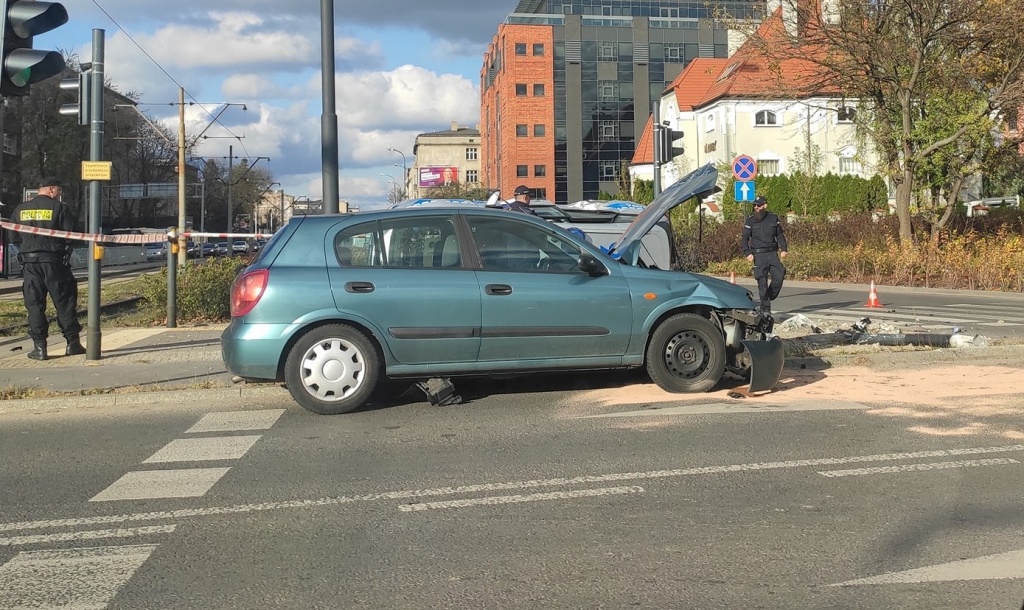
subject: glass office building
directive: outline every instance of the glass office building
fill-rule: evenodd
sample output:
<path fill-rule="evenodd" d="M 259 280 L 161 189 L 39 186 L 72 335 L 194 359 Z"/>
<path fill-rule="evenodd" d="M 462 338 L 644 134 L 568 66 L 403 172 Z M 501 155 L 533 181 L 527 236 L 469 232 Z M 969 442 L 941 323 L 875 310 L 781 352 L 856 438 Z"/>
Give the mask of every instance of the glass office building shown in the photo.
<path fill-rule="evenodd" d="M 563 203 L 595 198 L 602 192 L 614 194 L 619 191 L 618 182 L 634 152 L 654 103 L 690 60 L 699 57 L 728 57 L 728 32 L 716 17 L 762 19 L 765 8 L 765 0 L 717 0 L 695 1 L 645 0 L 521 0 L 499 29 L 488 48 L 481 72 L 481 135 L 483 146 L 483 184 L 509 194 L 519 183 L 528 185 L 537 197 Z"/>

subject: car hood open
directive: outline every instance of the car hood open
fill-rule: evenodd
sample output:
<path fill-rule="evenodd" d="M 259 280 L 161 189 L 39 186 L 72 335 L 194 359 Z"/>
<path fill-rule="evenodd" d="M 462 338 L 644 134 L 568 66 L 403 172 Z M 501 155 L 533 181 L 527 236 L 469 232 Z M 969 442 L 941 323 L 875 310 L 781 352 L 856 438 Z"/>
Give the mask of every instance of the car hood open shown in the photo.
<path fill-rule="evenodd" d="M 662 217 L 669 213 L 673 208 L 695 197 L 703 198 L 721 190 L 717 185 L 718 171 L 712 164 L 707 164 L 685 176 L 668 187 L 637 216 L 609 249 L 609 253 L 618 258 L 627 262 L 637 260 L 634 254 L 638 249 L 642 239 Z"/>

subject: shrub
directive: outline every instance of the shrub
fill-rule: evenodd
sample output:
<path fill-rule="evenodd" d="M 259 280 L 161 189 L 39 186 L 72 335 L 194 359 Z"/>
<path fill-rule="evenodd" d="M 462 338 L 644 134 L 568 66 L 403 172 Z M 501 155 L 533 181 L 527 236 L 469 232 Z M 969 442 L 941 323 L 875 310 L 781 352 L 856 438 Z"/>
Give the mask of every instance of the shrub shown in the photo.
<path fill-rule="evenodd" d="M 187 322 L 222 321 L 230 318 L 230 290 L 232 282 L 238 273 L 246 264 L 245 260 L 232 257 L 208 259 L 203 262 L 190 261 L 178 269 L 177 278 L 177 312 L 178 320 Z M 142 294 L 152 307 L 166 306 L 167 298 L 168 270 L 164 269 L 159 273 L 146 276 L 143 282 Z"/>

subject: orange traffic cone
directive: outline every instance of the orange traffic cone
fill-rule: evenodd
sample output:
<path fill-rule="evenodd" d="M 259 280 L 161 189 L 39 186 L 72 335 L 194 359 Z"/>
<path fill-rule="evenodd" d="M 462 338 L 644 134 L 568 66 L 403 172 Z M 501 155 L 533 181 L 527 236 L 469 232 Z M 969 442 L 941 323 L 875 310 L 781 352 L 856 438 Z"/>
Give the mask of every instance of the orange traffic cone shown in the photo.
<path fill-rule="evenodd" d="M 876 290 L 874 281 L 872 280 L 869 291 L 868 302 L 863 306 L 871 308 L 882 308 L 883 306 L 879 300 Z"/>
<path fill-rule="evenodd" d="M 735 272 L 731 271 L 730 270 L 729 278 L 729 282 L 733 284 L 737 283 L 736 282 L 736 279 Z"/>

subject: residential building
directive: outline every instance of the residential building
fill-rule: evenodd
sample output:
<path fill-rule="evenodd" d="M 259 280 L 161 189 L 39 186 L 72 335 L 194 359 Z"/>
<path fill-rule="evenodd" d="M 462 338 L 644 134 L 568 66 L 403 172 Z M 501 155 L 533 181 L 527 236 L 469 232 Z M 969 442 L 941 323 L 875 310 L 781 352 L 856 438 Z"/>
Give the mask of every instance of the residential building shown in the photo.
<path fill-rule="evenodd" d="M 433 188 L 447 186 L 456 183 L 471 187 L 480 186 L 481 153 L 480 132 L 479 128 L 469 128 L 460 126 L 457 121 L 452 121 L 450 129 L 417 135 L 413 149 L 413 163 L 409 170 L 409 175 L 405 177 L 406 192 L 407 198 L 417 198 L 425 196 Z"/>
<path fill-rule="evenodd" d="M 737 18 L 756 18 L 764 13 L 765 0 L 519 0 L 515 9 L 499 27 L 485 55 L 481 72 L 481 134 L 483 142 L 483 183 L 508 194 L 520 183 L 532 188 L 536 197 L 564 204 L 618 191 L 617 180 L 623 166 L 631 160 L 651 109 L 669 83 L 695 58 L 727 57 L 729 46 L 728 31 L 714 16 L 718 10 Z"/>
<path fill-rule="evenodd" d="M 788 59 L 773 67 L 757 45 L 748 40 L 728 59 L 697 58 L 669 86 L 661 97 L 659 112 L 662 125 L 683 133 L 683 154 L 662 165 L 660 178 L 663 187 L 703 164 L 728 162 L 743 153 L 756 160 L 759 175 L 792 174 L 798 170 L 815 174 L 849 174 L 869 178 L 876 174 L 881 162 L 870 141 L 858 137 L 855 121 L 859 104 L 857 100 L 846 98 L 841 91 L 809 90 L 805 85 L 809 72 L 815 69 L 811 62 L 801 58 Z M 758 28 L 756 36 L 772 44 L 789 44 L 792 40 L 794 19 L 787 14 L 792 4 L 774 0 L 771 14 Z M 629 171 L 634 178 L 653 179 L 653 120 L 649 118 Z"/>

